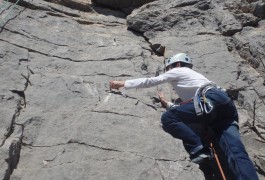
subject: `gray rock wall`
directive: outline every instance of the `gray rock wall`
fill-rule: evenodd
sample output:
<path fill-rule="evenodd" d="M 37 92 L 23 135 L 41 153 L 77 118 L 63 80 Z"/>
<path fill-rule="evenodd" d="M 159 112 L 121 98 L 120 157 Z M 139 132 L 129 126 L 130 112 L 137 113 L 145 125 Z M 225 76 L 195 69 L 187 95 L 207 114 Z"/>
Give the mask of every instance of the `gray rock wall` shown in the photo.
<path fill-rule="evenodd" d="M 161 45 L 166 46 L 165 57 L 169 57 L 178 52 L 187 52 L 192 57 L 195 69 L 223 87 L 232 91 L 240 114 L 240 122 L 242 139 L 261 179 L 265 179 L 265 160 L 264 156 L 265 130 L 264 113 L 265 109 L 264 54 L 265 50 L 264 1 L 177 0 L 160 0 L 149 3 L 137 8 L 129 16 L 116 0 L 112 5 L 104 4 L 108 1 L 88 1 L 78 0 L 68 1 L 20 0 L 17 6 L 14 0 L 10 2 L 3 1 L 0 5 L 1 22 L 0 37 L 0 152 L 0 179 L 7 179 L 116 179 L 130 179 L 206 179 L 196 164 L 191 163 L 180 141 L 163 132 L 160 123 L 160 116 L 164 109 L 153 100 L 158 88 L 166 92 L 168 98 L 177 98 L 168 85 L 151 88 L 126 91 L 126 96 L 109 90 L 108 81 L 113 79 L 120 80 L 154 76 L 157 72 L 162 72 L 163 57 L 153 47 Z M 133 8 L 139 6 L 138 1 L 125 1 Z"/>

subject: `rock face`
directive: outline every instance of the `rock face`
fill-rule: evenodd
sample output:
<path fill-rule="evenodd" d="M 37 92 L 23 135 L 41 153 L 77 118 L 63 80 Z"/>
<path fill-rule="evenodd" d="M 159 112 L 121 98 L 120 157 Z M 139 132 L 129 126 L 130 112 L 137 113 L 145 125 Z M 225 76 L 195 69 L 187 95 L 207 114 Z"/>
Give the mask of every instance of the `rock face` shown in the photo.
<path fill-rule="evenodd" d="M 109 91 L 108 80 L 121 80 L 153 76 L 162 71 L 163 60 L 178 52 L 186 52 L 192 57 L 195 69 L 224 88 L 232 90 L 239 112 L 242 139 L 261 179 L 265 179 L 265 120 L 265 52 L 264 1 L 177 0 L 135 1 L 113 1 L 53 0 L 20 0 L 18 4 L 13 1 L 1 1 L 0 10 L 2 20 L 0 34 L 0 150 L 0 179 L 35 179 L 142 179 L 206 179 L 197 165 L 191 163 L 180 141 L 163 132 L 160 123 L 160 117 L 164 109 L 154 99 L 158 88 L 163 88 L 169 98 L 177 98 L 174 94 L 170 96 L 171 88 L 166 85 L 152 88 L 126 91 L 126 97 L 119 92 Z M 165 58 L 156 49 L 161 45 L 166 47 Z"/>

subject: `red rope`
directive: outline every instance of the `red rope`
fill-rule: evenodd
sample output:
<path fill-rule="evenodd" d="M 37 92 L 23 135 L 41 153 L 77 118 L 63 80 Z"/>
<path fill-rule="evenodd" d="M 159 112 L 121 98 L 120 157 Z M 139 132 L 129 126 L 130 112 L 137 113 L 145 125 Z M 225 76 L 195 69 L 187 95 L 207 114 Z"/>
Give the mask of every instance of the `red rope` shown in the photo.
<path fill-rule="evenodd" d="M 190 99 L 184 102 L 181 102 L 178 104 L 182 105 L 193 101 L 193 97 L 192 99 Z"/>
<path fill-rule="evenodd" d="M 222 176 L 223 180 L 226 180 L 226 178 L 221 165 L 219 159 L 215 150 L 212 142 L 210 142 L 210 147 L 212 150 L 216 161 L 219 169 Z"/>

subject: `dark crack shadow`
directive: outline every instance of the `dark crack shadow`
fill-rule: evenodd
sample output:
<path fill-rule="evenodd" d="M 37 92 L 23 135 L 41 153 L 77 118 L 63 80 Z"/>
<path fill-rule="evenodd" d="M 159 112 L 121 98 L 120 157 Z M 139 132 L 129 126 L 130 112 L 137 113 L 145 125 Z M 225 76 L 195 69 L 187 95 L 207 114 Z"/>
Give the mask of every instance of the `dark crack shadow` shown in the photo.
<path fill-rule="evenodd" d="M 17 104 L 17 106 L 15 110 L 15 112 L 12 117 L 9 127 L 8 126 L 7 131 L 4 135 L 5 137 L 2 142 L 0 146 L 1 147 L 3 146 L 7 138 L 8 139 L 14 131 L 16 118 L 20 115 L 20 111 L 23 109 L 21 103 L 22 105 L 21 101 L 23 101 L 21 97 Z"/>
<path fill-rule="evenodd" d="M 140 102 L 149 107 L 155 110 L 156 112 L 157 110 L 157 109 L 154 105 L 146 103 L 134 97 L 130 96 L 129 96 L 123 92 L 121 91 L 107 90 L 104 91 L 106 92 L 114 94 L 124 96 L 122 97 L 136 100 L 138 101 L 134 104 L 136 105 Z M 149 98 L 152 99 L 152 98 L 153 97 Z"/>
<path fill-rule="evenodd" d="M 7 159 L 6 160 L 8 164 L 8 167 L 5 173 L 5 175 L 3 179 L 4 180 L 9 180 L 14 170 L 15 169 L 16 169 L 19 162 L 20 157 L 20 153 L 22 145 L 21 144 L 21 140 L 13 140 L 9 148 L 9 158 Z"/>
<path fill-rule="evenodd" d="M 92 1 L 91 8 L 96 12 L 103 15 L 108 16 L 113 16 L 119 18 L 126 19 L 126 18 L 129 13 L 129 12 L 124 11 L 121 9 L 117 8 L 113 8 L 113 7 L 101 4 L 98 4 Z"/>
<path fill-rule="evenodd" d="M 9 154 L 8 158 L 6 160 L 8 166 L 5 172 L 3 180 L 9 180 L 14 170 L 15 169 L 16 169 L 20 159 L 20 154 L 22 146 L 22 142 L 24 131 L 24 124 L 20 124 L 16 123 L 16 119 L 20 116 L 21 110 L 26 107 L 26 101 L 25 92 L 28 86 L 28 85 L 32 85 L 29 79 L 31 74 L 35 74 L 34 73 L 27 65 L 28 75 L 26 76 L 22 74 L 21 75 L 22 77 L 26 79 L 26 81 L 24 85 L 24 90 L 20 91 L 21 90 L 9 90 L 13 93 L 17 94 L 20 98 L 17 103 L 17 105 L 9 126 L 7 129 L 7 131 L 4 136 L 5 136 L 0 146 L 1 148 L 5 143 L 6 141 L 13 133 L 16 125 L 21 127 L 21 133 L 19 137 L 17 138 L 13 138 L 8 150 Z"/>

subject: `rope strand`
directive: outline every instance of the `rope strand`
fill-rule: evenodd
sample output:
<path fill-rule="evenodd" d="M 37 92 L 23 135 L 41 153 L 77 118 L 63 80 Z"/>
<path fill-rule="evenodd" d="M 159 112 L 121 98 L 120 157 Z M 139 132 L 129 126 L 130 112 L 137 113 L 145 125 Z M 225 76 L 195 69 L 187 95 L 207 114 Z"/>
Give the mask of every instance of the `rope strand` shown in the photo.
<path fill-rule="evenodd" d="M 2 24 L 3 26 L 4 22 L 8 22 L 6 20 L 10 14 L 13 10 L 14 8 L 20 0 L 17 0 L 15 4 L 12 5 L 10 9 L 7 13 L 7 14 L 4 18 L 0 20 L 0 26 L 2 29 Z M 4 4 L 0 9 L 5 6 L 5 5 L 8 1 L 5 3 Z"/>
<path fill-rule="evenodd" d="M 6 2 L 2 1 L 4 2 L 2 6 L 0 8 L 0 12 L 3 7 L 4 9 L 4 6 L 10 1 L 8 0 Z"/>
<path fill-rule="evenodd" d="M 210 147 L 212 150 L 217 164 L 223 179 L 224 180 L 226 180 L 225 174 L 224 173 L 220 162 L 216 152 L 215 150 L 212 142 L 210 142 Z"/>

